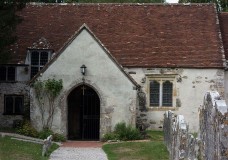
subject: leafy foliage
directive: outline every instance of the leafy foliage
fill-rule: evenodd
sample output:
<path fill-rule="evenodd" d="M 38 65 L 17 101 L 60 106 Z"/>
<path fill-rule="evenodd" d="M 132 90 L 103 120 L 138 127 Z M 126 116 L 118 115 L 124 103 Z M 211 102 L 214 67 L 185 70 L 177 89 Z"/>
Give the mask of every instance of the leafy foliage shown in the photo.
<path fill-rule="evenodd" d="M 115 133 L 111 132 L 112 133 L 107 133 L 103 136 L 102 141 L 115 140 L 117 140 L 117 135 Z"/>
<path fill-rule="evenodd" d="M 35 91 L 38 102 L 41 115 L 42 125 L 43 125 L 43 129 L 48 128 L 50 129 L 52 125 L 54 113 L 56 109 L 56 107 L 54 103 L 56 98 L 60 93 L 63 87 L 63 83 L 61 79 L 59 80 L 51 79 L 47 79 L 49 80 L 43 81 L 37 80 L 33 85 L 33 87 Z M 47 99 L 49 104 L 48 107 L 45 107 L 45 102 Z M 46 120 L 44 115 L 47 110 L 48 116 Z"/>
<path fill-rule="evenodd" d="M 37 138 L 38 136 L 38 131 L 33 127 L 29 121 L 25 121 L 22 126 L 17 129 L 17 133 L 27 136 L 29 136 Z"/>
<path fill-rule="evenodd" d="M 21 22 L 21 18 L 15 14 L 16 12 L 17 11 L 21 9 L 25 6 L 26 0 L 19 0 L 21 1 L 15 0 L 1 0 L 0 3 L 0 64 L 7 63 L 11 58 L 11 54 L 12 54 L 9 48 L 9 46 L 15 42 L 16 38 L 15 31 L 17 24 Z"/>
<path fill-rule="evenodd" d="M 63 135 L 56 133 L 55 134 L 52 130 L 48 129 L 43 129 L 40 133 L 39 131 L 39 136 L 37 137 L 41 139 L 45 139 L 49 136 L 52 135 L 53 137 L 53 141 L 59 141 L 57 142 L 61 141 L 60 142 L 66 141 L 66 139 Z"/>
<path fill-rule="evenodd" d="M 131 140 L 136 140 L 141 139 L 141 135 L 138 129 L 131 126 L 129 124 L 127 127 L 125 122 L 122 122 L 117 124 L 116 125 L 114 129 L 114 132 L 105 134 L 103 138 L 104 141 L 111 140 L 124 140 L 122 141 Z"/>
<path fill-rule="evenodd" d="M 45 124 L 44 117 L 45 112 L 44 99 L 43 95 L 45 94 L 44 83 L 45 82 L 40 81 L 36 81 L 33 85 L 37 100 L 38 100 L 38 105 L 41 115 L 41 122 L 44 129 Z"/>
<path fill-rule="evenodd" d="M 227 12 L 228 10 L 228 0 L 179 0 L 179 3 L 215 3 L 217 7 L 218 11 L 220 11 Z"/>
<path fill-rule="evenodd" d="M 49 136 L 52 135 L 53 137 L 53 141 L 62 141 L 60 142 L 66 141 L 65 135 L 64 137 L 62 134 L 55 133 L 51 130 L 47 128 L 46 128 L 39 132 L 31 125 L 30 121 L 24 121 L 22 125 L 18 126 L 16 129 L 16 133 L 23 135 L 32 137 L 36 138 L 45 139 Z"/>
<path fill-rule="evenodd" d="M 46 91 L 48 96 L 52 98 L 54 98 L 59 95 L 60 92 L 63 87 L 62 82 L 62 80 L 48 79 L 45 83 L 45 91 Z"/>

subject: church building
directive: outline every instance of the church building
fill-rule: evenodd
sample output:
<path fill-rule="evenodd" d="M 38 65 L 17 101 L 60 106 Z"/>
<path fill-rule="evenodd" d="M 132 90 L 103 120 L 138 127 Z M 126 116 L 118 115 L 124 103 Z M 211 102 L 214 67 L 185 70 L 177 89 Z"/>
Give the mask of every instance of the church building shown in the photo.
<path fill-rule="evenodd" d="M 203 97 L 206 91 L 215 90 L 226 99 L 226 62 L 224 48 L 223 41 L 227 38 L 221 33 L 228 33 L 223 25 L 227 22 L 228 14 L 218 14 L 214 4 L 82 4 L 52 4 L 30 3 L 24 9 L 17 13 L 24 20 L 16 27 L 17 40 L 15 44 L 10 47 L 13 57 L 9 64 L 0 64 L 0 127 L 13 126 L 14 122 L 23 118 L 24 111 L 29 108 L 31 123 L 38 130 L 42 129 L 40 106 L 33 84 L 39 81 L 45 81 L 49 79 L 62 80 L 63 87 L 54 103 L 55 109 L 51 130 L 64 135 L 69 139 L 90 140 L 100 140 L 105 133 L 111 132 L 117 123 L 122 122 L 143 129 L 150 129 L 161 130 L 163 126 L 163 116 L 165 111 L 170 110 L 185 117 L 192 132 L 197 131 L 199 127 L 198 108 L 203 104 Z M 48 110 L 49 104 L 46 100 L 43 104 Z M 47 118 L 47 110 L 44 114 L 44 119 Z"/>

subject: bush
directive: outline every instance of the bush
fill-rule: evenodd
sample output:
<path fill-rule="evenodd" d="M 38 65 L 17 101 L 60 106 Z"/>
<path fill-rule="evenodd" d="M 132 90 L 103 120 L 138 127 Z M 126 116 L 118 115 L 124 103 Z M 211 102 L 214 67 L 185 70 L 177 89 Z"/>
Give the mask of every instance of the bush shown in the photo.
<path fill-rule="evenodd" d="M 66 141 L 65 135 L 64 137 L 62 134 L 55 133 L 53 136 L 53 140 L 58 142 L 62 142 Z"/>
<path fill-rule="evenodd" d="M 38 133 L 36 129 L 33 127 L 29 121 L 24 121 L 21 127 L 17 128 L 16 132 L 23 135 L 28 136 L 34 137 L 37 138 L 38 137 Z"/>
<path fill-rule="evenodd" d="M 49 136 L 52 135 L 53 137 L 53 141 L 66 141 L 66 139 L 63 135 L 56 133 L 55 134 L 52 130 L 48 129 L 44 129 L 40 132 L 39 133 L 39 138 L 41 139 L 45 139 Z"/>
<path fill-rule="evenodd" d="M 49 129 L 44 129 L 40 132 L 39 133 L 39 138 L 42 139 L 46 139 L 48 136 L 53 135 L 54 135 L 54 132 Z"/>
<path fill-rule="evenodd" d="M 49 136 L 52 135 L 53 137 L 53 141 L 66 141 L 66 139 L 63 135 L 56 133 L 55 134 L 52 130 L 48 129 L 44 129 L 40 132 L 39 132 L 33 127 L 32 126 L 30 122 L 28 121 L 24 121 L 22 125 L 16 129 L 16 133 L 22 134 L 23 135 L 32 137 L 36 138 L 45 139 Z"/>
<path fill-rule="evenodd" d="M 107 133 L 103 136 L 102 141 L 115 140 L 117 140 L 118 139 L 116 134 L 111 132 L 112 133 Z"/>
<path fill-rule="evenodd" d="M 141 139 L 141 135 L 139 130 L 136 128 L 131 127 L 133 126 L 128 125 L 127 127 L 125 122 L 122 122 L 117 124 L 116 125 L 114 129 L 114 132 L 108 133 L 104 135 L 103 139 L 104 141 L 111 140 L 116 140 L 116 139 L 125 141 L 128 140 L 136 140 Z"/>

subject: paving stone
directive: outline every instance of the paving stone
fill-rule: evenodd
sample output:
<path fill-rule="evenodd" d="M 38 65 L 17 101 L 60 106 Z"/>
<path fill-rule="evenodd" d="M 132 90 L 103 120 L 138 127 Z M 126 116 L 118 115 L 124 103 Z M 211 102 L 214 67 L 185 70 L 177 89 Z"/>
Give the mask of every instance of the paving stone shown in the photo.
<path fill-rule="evenodd" d="M 59 148 L 51 154 L 50 159 L 51 160 L 108 160 L 106 155 L 104 151 L 100 148 L 81 148 L 65 147 L 61 147 Z"/>

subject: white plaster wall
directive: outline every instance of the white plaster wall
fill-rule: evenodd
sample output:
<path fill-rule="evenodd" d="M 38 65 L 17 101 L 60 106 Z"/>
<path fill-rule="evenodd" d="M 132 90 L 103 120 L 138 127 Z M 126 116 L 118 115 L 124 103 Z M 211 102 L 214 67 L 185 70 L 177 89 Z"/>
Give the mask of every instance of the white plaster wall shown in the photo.
<path fill-rule="evenodd" d="M 17 66 L 16 69 L 16 80 L 22 82 L 26 82 L 30 80 L 30 76 L 28 66 Z"/>
<path fill-rule="evenodd" d="M 163 124 L 163 115 L 166 110 L 172 109 L 176 114 L 180 114 L 184 116 L 189 124 L 190 130 L 194 132 L 194 131 L 198 131 L 199 125 L 198 109 L 203 103 L 203 99 L 206 91 L 213 90 L 217 90 L 220 94 L 220 95 L 224 96 L 224 71 L 221 69 L 163 69 L 159 68 L 153 69 L 128 68 L 124 69 L 129 72 L 136 72 L 136 74 L 130 74 L 142 87 L 143 91 L 147 93 L 147 98 L 148 96 L 148 89 L 149 85 L 145 80 L 146 75 L 154 76 L 159 75 L 175 75 L 176 78 L 174 82 L 176 86 L 173 90 L 177 100 L 178 99 L 182 102 L 180 107 L 173 106 L 172 108 L 163 108 L 156 110 L 148 106 L 148 99 L 147 100 L 147 104 L 148 112 L 146 112 L 148 121 L 151 129 L 159 129 Z M 181 82 L 177 82 L 177 78 L 181 78 Z M 174 104 L 176 103 L 174 100 Z"/>
<path fill-rule="evenodd" d="M 107 119 L 111 119 L 111 128 L 113 129 L 116 123 L 124 121 L 128 124 L 136 125 L 135 124 L 136 94 L 137 96 L 136 90 L 133 89 L 134 85 L 120 70 L 117 66 L 110 58 L 103 49 L 87 31 L 88 30 L 83 30 L 73 41 L 49 68 L 44 72 L 40 78 L 41 80 L 45 80 L 50 78 L 61 79 L 63 80 L 63 89 L 58 99 L 58 109 L 55 114 L 53 126 L 53 130 L 60 133 L 67 134 L 67 97 L 70 92 L 78 85 L 82 83 L 82 76 L 80 71 L 80 67 L 84 64 L 87 68 L 86 67 L 85 83 L 89 85 L 95 89 L 99 96 L 101 101 L 101 130 L 104 126 Z M 34 103 L 33 107 L 31 113 L 31 118 L 35 126 L 38 126 L 38 119 L 40 118 L 38 109 Z M 101 131 L 101 135 L 106 132 L 105 129 Z M 33 99 L 32 102 L 35 103 Z M 106 113 L 111 111 L 111 113 Z"/>

